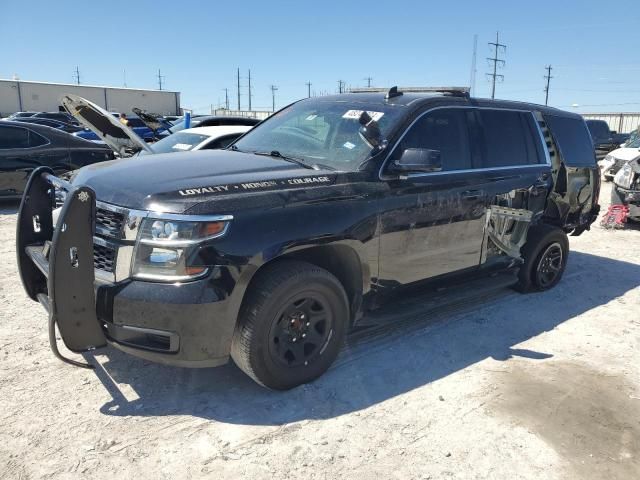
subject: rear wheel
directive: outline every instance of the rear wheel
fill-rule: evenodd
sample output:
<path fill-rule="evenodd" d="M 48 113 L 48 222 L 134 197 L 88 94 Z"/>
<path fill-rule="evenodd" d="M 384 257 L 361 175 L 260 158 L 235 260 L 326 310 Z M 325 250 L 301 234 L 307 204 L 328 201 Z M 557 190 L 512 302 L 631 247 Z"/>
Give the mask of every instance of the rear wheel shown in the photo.
<path fill-rule="evenodd" d="M 344 340 L 348 322 L 349 310 L 347 297 L 341 284 L 330 272 L 311 264 L 297 261 L 282 261 L 265 268 L 252 283 L 242 308 L 232 343 L 231 355 L 237 365 L 258 383 L 272 389 L 285 390 L 313 380 L 323 374 L 336 358 Z"/>
<path fill-rule="evenodd" d="M 566 266 L 569 250 L 567 235 L 560 228 L 542 224 L 531 228 L 528 233 L 527 241 L 521 250 L 524 261 L 519 273 L 519 280 L 515 287 L 519 291 L 523 292 L 548 290 L 556 285 L 562 277 Z"/>

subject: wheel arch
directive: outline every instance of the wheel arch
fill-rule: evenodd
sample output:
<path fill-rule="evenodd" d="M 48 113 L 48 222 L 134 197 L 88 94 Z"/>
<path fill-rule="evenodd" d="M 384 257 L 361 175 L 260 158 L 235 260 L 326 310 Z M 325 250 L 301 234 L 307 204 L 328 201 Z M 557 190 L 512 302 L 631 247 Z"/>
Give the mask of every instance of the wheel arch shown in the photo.
<path fill-rule="evenodd" d="M 257 273 L 262 271 L 267 267 L 286 260 L 294 260 L 306 262 L 327 270 L 339 280 L 345 290 L 349 302 L 350 320 L 350 325 L 358 318 L 361 313 L 364 294 L 370 290 L 371 276 L 369 266 L 363 259 L 356 246 L 345 243 L 330 243 L 332 244 L 319 245 L 295 248 L 285 252 L 260 264 L 251 262 L 240 277 L 236 286 L 240 288 L 236 295 L 228 312 L 229 316 L 233 318 L 236 324 L 243 303 L 253 284 L 257 279 Z"/>

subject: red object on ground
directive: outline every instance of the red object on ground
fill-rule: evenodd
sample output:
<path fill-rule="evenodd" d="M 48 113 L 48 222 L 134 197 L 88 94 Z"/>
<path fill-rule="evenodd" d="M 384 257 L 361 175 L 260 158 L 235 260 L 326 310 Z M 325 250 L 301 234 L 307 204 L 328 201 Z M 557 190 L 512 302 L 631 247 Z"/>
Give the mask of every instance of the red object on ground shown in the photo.
<path fill-rule="evenodd" d="M 603 217 L 601 221 L 601 227 L 612 229 L 611 228 L 620 229 L 624 228 L 629 212 L 628 206 L 621 204 L 613 204 L 609 206 L 607 213 Z"/>

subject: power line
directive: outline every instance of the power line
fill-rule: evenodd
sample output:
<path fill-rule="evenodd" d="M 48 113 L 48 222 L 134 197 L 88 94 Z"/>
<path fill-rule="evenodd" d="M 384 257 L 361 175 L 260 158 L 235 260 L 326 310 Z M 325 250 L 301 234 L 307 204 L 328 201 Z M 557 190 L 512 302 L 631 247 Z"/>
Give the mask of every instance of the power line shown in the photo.
<path fill-rule="evenodd" d="M 279 90 L 278 89 L 278 87 L 274 85 L 271 85 L 270 87 L 272 94 L 272 111 L 275 112 L 275 91 Z"/>
<path fill-rule="evenodd" d="M 548 105 L 549 91 L 550 82 L 551 78 L 554 78 L 551 76 L 551 72 L 552 68 L 551 65 L 549 65 L 545 67 L 547 71 L 547 75 L 543 76 L 546 80 L 546 86 L 544 90 L 545 92 L 545 105 Z"/>
<path fill-rule="evenodd" d="M 497 73 L 498 64 L 500 67 L 504 67 L 506 63 L 504 59 L 500 59 L 498 56 L 501 48 L 504 54 L 506 51 L 506 45 L 499 43 L 499 32 L 496 32 L 496 42 L 490 42 L 487 44 L 494 47 L 494 56 L 486 59 L 493 63 L 493 73 L 486 74 L 487 76 L 492 78 L 492 93 L 491 98 L 494 99 L 495 97 L 495 91 L 496 79 L 504 80 L 504 75 L 498 74 Z"/>
<path fill-rule="evenodd" d="M 81 83 L 80 80 L 80 75 L 79 68 L 77 65 L 74 73 L 73 76 L 73 77 L 78 85 Z"/>
<path fill-rule="evenodd" d="M 309 81 L 307 82 L 306 83 L 306 84 L 308 92 L 308 98 L 312 97 L 311 96 L 311 87 L 312 83 Z"/>
<path fill-rule="evenodd" d="M 158 80 L 159 90 L 162 90 L 163 88 L 163 80 L 164 76 L 162 74 L 161 76 L 161 71 L 162 70 L 158 69 L 158 74 L 157 76 Z"/>

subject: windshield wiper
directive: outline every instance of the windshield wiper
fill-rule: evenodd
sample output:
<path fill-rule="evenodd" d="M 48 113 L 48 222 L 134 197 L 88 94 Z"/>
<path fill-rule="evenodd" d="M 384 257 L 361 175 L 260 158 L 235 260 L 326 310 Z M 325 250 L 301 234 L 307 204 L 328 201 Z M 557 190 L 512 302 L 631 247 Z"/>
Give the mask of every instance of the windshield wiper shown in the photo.
<path fill-rule="evenodd" d="M 259 151 L 253 152 L 255 155 L 268 156 L 281 159 L 301 166 L 305 168 L 310 169 L 319 170 L 315 165 L 311 165 L 301 160 L 294 157 L 286 156 L 275 150 L 268 152 L 261 152 Z"/>

